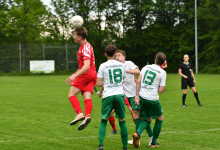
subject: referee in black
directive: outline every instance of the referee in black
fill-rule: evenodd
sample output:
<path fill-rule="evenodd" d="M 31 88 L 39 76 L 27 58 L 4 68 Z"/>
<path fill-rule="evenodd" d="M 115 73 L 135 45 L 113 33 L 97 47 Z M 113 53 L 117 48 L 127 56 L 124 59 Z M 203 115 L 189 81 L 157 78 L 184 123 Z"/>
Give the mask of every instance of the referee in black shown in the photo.
<path fill-rule="evenodd" d="M 193 72 L 192 64 L 187 61 L 189 61 L 189 57 L 186 53 L 183 58 L 184 62 L 179 65 L 179 75 L 181 75 L 182 76 L 181 81 L 183 91 L 182 102 L 182 107 L 187 107 L 187 105 L 185 105 L 185 101 L 187 92 L 187 85 L 189 86 L 194 94 L 195 97 L 197 101 L 197 104 L 200 106 L 202 106 L 201 102 L 199 101 L 198 94 L 195 87 L 196 82 Z"/>

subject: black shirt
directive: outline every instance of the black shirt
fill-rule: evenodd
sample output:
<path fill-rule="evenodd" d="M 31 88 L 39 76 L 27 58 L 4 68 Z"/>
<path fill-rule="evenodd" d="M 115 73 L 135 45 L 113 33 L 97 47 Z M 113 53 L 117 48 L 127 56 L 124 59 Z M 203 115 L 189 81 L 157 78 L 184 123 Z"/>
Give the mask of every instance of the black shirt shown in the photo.
<path fill-rule="evenodd" d="M 187 77 L 191 77 L 191 69 L 193 69 L 191 63 L 185 64 L 187 63 L 182 62 L 184 63 L 182 63 L 179 65 L 179 69 L 183 70 L 182 71 L 182 74 L 186 75 Z"/>

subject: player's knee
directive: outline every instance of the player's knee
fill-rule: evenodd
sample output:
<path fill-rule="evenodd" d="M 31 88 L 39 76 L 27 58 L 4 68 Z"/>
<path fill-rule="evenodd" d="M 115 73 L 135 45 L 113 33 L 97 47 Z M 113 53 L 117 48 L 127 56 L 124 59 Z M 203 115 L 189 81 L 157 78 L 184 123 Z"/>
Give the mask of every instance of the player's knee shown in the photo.
<path fill-rule="evenodd" d="M 158 117 L 157 120 L 160 121 L 164 120 L 164 116 L 162 115 Z"/>
<path fill-rule="evenodd" d="M 120 121 L 118 122 L 121 122 L 125 120 L 126 119 L 119 119 L 121 118 L 117 119 Z"/>
<path fill-rule="evenodd" d="M 151 116 L 150 118 L 147 119 L 148 122 L 151 122 L 152 120 Z"/>

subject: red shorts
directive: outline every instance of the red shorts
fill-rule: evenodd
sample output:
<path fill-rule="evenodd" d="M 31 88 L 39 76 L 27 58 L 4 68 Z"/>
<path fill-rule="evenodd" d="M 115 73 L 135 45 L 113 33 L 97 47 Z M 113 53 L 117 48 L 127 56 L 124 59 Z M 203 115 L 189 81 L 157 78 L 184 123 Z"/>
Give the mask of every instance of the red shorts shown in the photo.
<path fill-rule="evenodd" d="M 128 100 L 126 96 L 125 100 L 125 104 L 128 106 L 126 107 L 130 107 L 129 101 Z"/>
<path fill-rule="evenodd" d="M 96 84 L 97 77 L 97 73 L 96 72 L 94 73 L 84 74 L 76 78 L 71 84 L 71 86 L 73 86 L 81 90 L 81 94 L 86 91 L 86 92 L 90 92 L 93 93 L 95 84 Z"/>

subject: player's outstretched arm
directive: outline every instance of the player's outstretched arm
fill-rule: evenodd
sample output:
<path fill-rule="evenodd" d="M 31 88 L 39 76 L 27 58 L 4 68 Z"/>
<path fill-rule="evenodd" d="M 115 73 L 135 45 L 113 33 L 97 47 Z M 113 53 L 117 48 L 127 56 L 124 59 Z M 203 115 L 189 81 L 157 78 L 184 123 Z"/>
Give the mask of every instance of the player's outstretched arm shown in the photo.
<path fill-rule="evenodd" d="M 128 73 L 136 75 L 140 74 L 140 70 L 137 68 L 136 68 L 132 70 L 126 70 L 126 73 Z"/>

